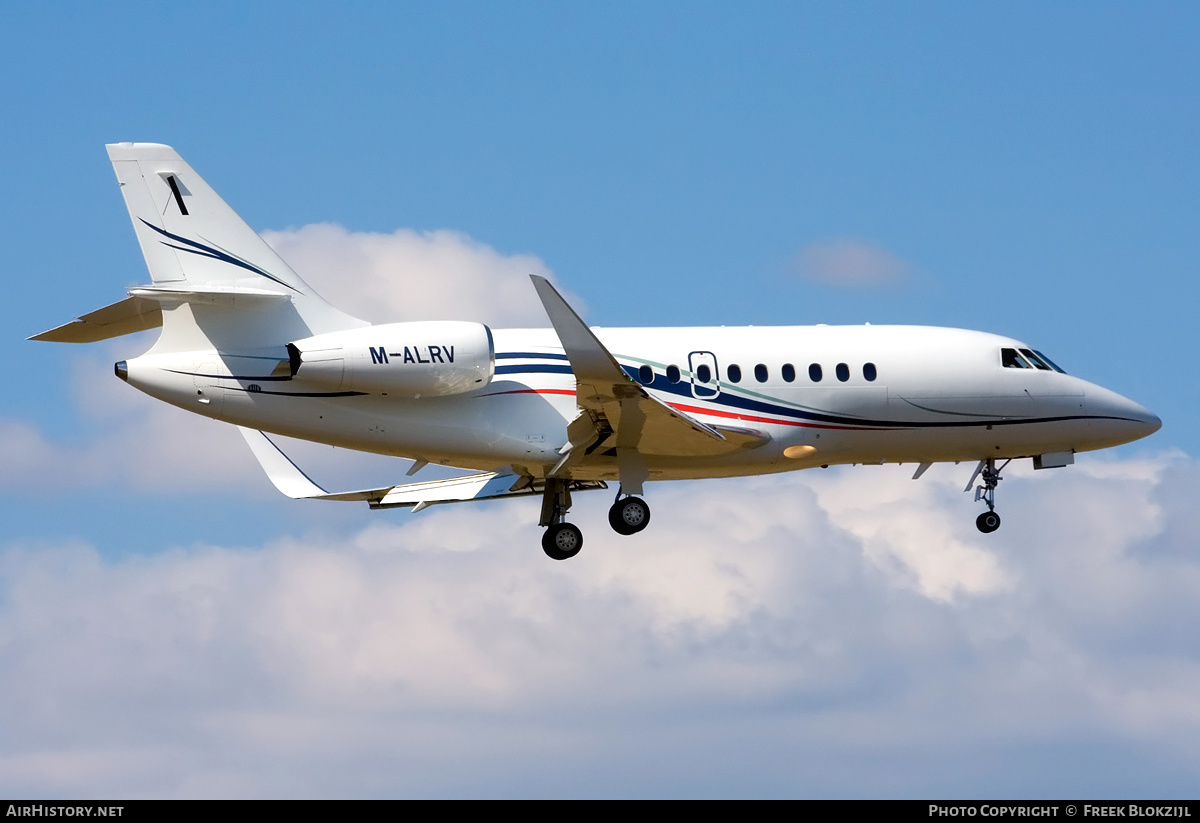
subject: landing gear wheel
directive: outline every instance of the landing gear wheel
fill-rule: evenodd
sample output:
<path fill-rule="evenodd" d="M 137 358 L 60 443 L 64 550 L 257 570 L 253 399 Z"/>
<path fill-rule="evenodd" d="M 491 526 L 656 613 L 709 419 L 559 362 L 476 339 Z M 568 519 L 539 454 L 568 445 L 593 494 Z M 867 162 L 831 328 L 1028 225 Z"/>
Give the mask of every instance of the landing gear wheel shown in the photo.
<path fill-rule="evenodd" d="M 998 529 L 1001 521 L 999 515 L 992 511 L 981 513 L 975 522 L 979 531 L 986 534 L 992 533 Z"/>
<path fill-rule="evenodd" d="M 620 535 L 631 535 L 641 531 L 648 525 L 650 518 L 650 510 L 648 504 L 643 500 L 637 497 L 627 497 L 616 501 L 610 509 L 608 515 L 610 526 Z"/>
<path fill-rule="evenodd" d="M 542 538 L 542 548 L 547 556 L 555 560 L 565 560 L 573 557 L 579 553 L 583 544 L 583 536 L 581 530 L 573 524 L 564 522 L 548 526 Z"/>

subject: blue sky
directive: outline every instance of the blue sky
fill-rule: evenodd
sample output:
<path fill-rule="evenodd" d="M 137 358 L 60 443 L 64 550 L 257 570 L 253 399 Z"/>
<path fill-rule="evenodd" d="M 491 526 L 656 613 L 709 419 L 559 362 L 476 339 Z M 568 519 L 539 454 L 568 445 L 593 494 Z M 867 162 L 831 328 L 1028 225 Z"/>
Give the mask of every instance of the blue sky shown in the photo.
<path fill-rule="evenodd" d="M 1194 624 L 1197 521 L 1187 492 L 1198 488 L 1192 317 L 1199 297 L 1200 12 L 1194 4 L 676 3 L 352 4 L 4 4 L 0 9 L 4 244 L 10 294 L 0 307 L 10 388 L 0 396 L 0 688 L 21 710 L 0 736 L 3 790 L 56 795 L 957 795 L 1194 794 L 1200 647 L 1177 628 Z M 1006 527 L 986 540 L 973 532 L 963 468 L 937 467 L 918 485 L 888 468 L 666 487 L 655 495 L 655 526 L 629 546 L 602 535 L 603 500 L 579 505 L 590 546 L 569 570 L 544 568 L 531 505 L 393 515 L 279 500 L 230 430 L 153 404 L 111 377 L 111 363 L 147 347 L 138 337 L 83 348 L 26 342 L 23 338 L 117 299 L 146 274 L 102 145 L 121 140 L 168 142 L 333 302 L 408 319 L 492 311 L 498 322 L 539 322 L 535 295 L 516 286 L 529 270 L 553 276 L 599 325 L 914 323 L 977 328 L 1027 339 L 1072 372 L 1138 400 L 1165 420 L 1155 437 L 1057 472 L 1015 474 L 1000 490 Z M 392 480 L 402 467 L 308 451 L 331 476 L 370 472 Z M 867 267 L 862 278 L 820 276 L 813 261 L 850 248 Z M 701 533 L 682 526 L 701 500 L 730 515 Z M 581 774 L 552 789 L 540 779 L 553 759 Z M 353 767 L 322 771 L 319 752 L 334 746 Z M 577 699 L 536 702 L 545 684 Z"/>

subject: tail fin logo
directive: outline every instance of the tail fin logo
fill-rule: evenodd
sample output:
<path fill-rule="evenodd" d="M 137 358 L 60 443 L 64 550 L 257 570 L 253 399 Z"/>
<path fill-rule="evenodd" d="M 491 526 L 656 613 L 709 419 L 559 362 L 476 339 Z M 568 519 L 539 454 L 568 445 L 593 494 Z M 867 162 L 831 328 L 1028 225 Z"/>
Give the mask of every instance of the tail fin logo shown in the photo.
<path fill-rule="evenodd" d="M 184 216 L 188 216 L 189 212 L 184 201 L 180 188 L 174 175 L 170 175 L 166 178 L 174 198 L 177 203 L 181 213 Z"/>
<path fill-rule="evenodd" d="M 247 270 L 264 277 L 299 294 L 299 290 L 256 266 L 214 245 L 210 246 L 199 243 L 169 232 L 154 225 L 139 217 L 141 222 L 154 231 L 176 242 L 185 245 L 178 245 L 164 241 L 159 241 L 164 245 L 174 249 L 218 260 Z"/>

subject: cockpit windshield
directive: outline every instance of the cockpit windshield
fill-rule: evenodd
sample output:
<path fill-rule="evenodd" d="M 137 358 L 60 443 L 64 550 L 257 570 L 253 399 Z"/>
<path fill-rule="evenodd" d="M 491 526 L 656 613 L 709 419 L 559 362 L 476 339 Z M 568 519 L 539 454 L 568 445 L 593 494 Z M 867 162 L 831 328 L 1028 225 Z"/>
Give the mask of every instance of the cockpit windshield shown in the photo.
<path fill-rule="evenodd" d="M 1060 367 L 1055 363 L 1039 351 L 1034 350 L 1034 354 L 1047 364 L 1050 368 L 1059 373 L 1066 374 L 1065 370 Z"/>
<path fill-rule="evenodd" d="M 1006 368 L 1031 369 L 1054 371 L 1065 374 L 1066 372 L 1043 354 L 1035 350 L 1024 348 L 1019 349 L 1011 348 L 1001 348 L 1002 365 Z"/>

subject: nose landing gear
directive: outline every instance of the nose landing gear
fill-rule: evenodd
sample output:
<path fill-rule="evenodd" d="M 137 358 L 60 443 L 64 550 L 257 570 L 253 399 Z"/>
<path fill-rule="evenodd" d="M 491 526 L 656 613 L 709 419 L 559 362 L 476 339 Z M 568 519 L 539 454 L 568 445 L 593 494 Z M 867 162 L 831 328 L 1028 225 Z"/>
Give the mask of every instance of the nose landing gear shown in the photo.
<path fill-rule="evenodd" d="M 1001 521 L 1000 517 L 995 511 L 995 490 L 1001 478 L 1000 473 L 1012 460 L 1007 460 L 997 469 L 995 459 L 989 458 L 980 462 L 968 483 L 964 491 L 970 491 L 977 477 L 981 477 L 984 482 L 975 488 L 975 498 L 976 502 L 983 500 L 988 507 L 988 511 L 980 514 L 976 521 L 976 525 L 979 531 L 986 534 L 992 533 L 999 528 Z"/>
<path fill-rule="evenodd" d="M 986 534 L 993 532 L 998 529 L 1001 521 L 1000 516 L 993 511 L 989 511 L 980 514 L 976 520 L 976 525 L 979 531 Z"/>

